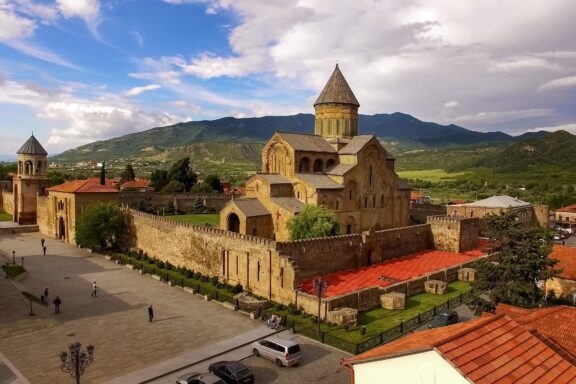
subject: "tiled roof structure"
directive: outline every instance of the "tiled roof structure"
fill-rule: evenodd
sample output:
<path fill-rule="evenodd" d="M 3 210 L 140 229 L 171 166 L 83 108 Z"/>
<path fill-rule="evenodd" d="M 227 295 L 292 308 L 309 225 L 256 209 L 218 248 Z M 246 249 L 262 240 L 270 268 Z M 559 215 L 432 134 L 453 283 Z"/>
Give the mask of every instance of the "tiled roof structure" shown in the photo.
<path fill-rule="evenodd" d="M 301 201 L 295 198 L 287 197 L 273 197 L 269 199 L 274 203 L 284 208 L 293 213 L 296 213 L 301 211 L 305 204 Z"/>
<path fill-rule="evenodd" d="M 289 144 L 297 151 L 319 152 L 328 153 L 337 153 L 337 151 L 321 136 L 309 134 L 300 134 L 294 133 L 278 132 L 277 134 L 279 135 Z"/>
<path fill-rule="evenodd" d="M 351 89 L 340 70 L 337 63 L 336 66 L 332 74 L 324 88 L 313 105 L 332 103 L 345 104 L 349 104 L 357 106 L 361 106 L 359 103 Z"/>
<path fill-rule="evenodd" d="M 489 198 L 465 204 L 460 204 L 463 206 L 474 207 L 497 208 L 512 208 L 530 206 L 531 204 L 527 202 L 505 195 L 500 196 L 493 196 Z"/>
<path fill-rule="evenodd" d="M 559 306 L 531 309 L 524 309 L 509 305 L 497 304 L 496 311 L 497 314 L 505 314 L 514 318 L 522 326 L 528 330 L 534 329 L 559 345 L 566 351 L 576 359 L 576 308 L 567 306 Z"/>
<path fill-rule="evenodd" d="M 325 172 L 327 175 L 342 176 L 356 166 L 356 164 L 344 164 L 340 163 L 329 169 Z"/>
<path fill-rule="evenodd" d="M 118 189 L 117 189 L 109 185 L 115 181 L 109 179 L 105 181 L 107 185 L 101 185 L 99 178 L 91 178 L 83 180 L 75 180 L 58 185 L 48 188 L 48 191 L 58 192 L 73 193 L 119 193 Z"/>
<path fill-rule="evenodd" d="M 17 152 L 17 154 L 44 155 L 47 155 L 47 152 L 33 135 L 22 145 L 22 146 Z"/>
<path fill-rule="evenodd" d="M 576 280 L 576 247 L 565 246 L 565 245 L 554 244 L 551 253 L 549 254 L 549 258 L 559 260 L 559 261 L 554 267 L 554 269 L 563 270 L 559 273 L 559 277 L 570 280 Z"/>
<path fill-rule="evenodd" d="M 477 250 L 460 253 L 455 253 L 435 250 L 421 252 L 386 261 L 382 263 L 363 268 L 328 274 L 325 278 L 328 282 L 326 297 L 334 296 L 368 287 L 384 287 L 399 281 L 402 281 L 457 264 L 473 260 L 483 255 L 483 253 Z M 308 279 L 302 283 L 303 291 L 313 294 L 312 279 Z"/>
<path fill-rule="evenodd" d="M 415 332 L 405 337 L 342 361 L 346 365 L 351 365 L 425 351 L 436 350 L 470 381 L 479 384 L 507 384 L 522 383 L 545 384 L 567 384 L 576 382 L 576 368 L 569 359 L 563 358 L 563 352 L 552 342 L 546 342 L 535 332 L 529 332 L 516 321 L 507 315 L 494 315 L 442 328 Z"/>
<path fill-rule="evenodd" d="M 370 135 L 358 135 L 360 136 L 355 136 L 351 138 L 349 143 L 337 152 L 341 155 L 356 155 L 371 139 L 376 136 Z"/>
<path fill-rule="evenodd" d="M 255 198 L 248 198 L 244 199 L 235 199 L 229 203 L 236 205 L 241 212 L 247 217 L 251 217 L 262 216 L 270 215 L 270 212 Z"/>
<path fill-rule="evenodd" d="M 151 180 L 145 179 L 134 179 L 136 180 L 131 180 L 121 184 L 121 189 L 140 188 L 145 188 L 149 187 L 150 181 Z"/>
<path fill-rule="evenodd" d="M 257 174 L 252 177 L 256 178 L 260 178 L 267 182 L 269 184 L 291 184 L 290 180 L 279 174 Z"/>
<path fill-rule="evenodd" d="M 295 176 L 309 185 L 317 189 L 344 189 L 343 185 L 335 181 L 328 176 L 323 174 L 296 174 Z"/>
<path fill-rule="evenodd" d="M 556 212 L 557 212 L 576 213 L 576 204 L 572 205 L 570 205 L 556 210 Z"/>

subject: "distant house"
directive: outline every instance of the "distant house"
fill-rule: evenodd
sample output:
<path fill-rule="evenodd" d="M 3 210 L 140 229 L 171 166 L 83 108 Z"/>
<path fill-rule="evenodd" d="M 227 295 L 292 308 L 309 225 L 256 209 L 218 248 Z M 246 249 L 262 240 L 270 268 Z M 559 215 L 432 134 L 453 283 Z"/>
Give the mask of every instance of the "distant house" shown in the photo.
<path fill-rule="evenodd" d="M 150 187 L 150 180 L 146 179 L 142 179 L 136 178 L 136 179 L 125 182 L 120 185 L 120 191 L 140 192 L 144 192 L 153 190 L 154 189 Z"/>
<path fill-rule="evenodd" d="M 410 204 L 413 205 L 425 204 L 427 201 L 428 200 L 426 196 L 420 192 L 415 191 L 411 191 L 410 198 Z"/>
<path fill-rule="evenodd" d="M 556 210 L 554 220 L 555 218 L 555 224 L 562 227 L 567 228 L 576 228 L 576 204 L 568 206 Z"/>
<path fill-rule="evenodd" d="M 555 244 L 548 258 L 559 260 L 558 264 L 556 264 L 555 269 L 561 270 L 558 276 L 547 281 L 545 289 L 548 292 L 553 290 L 557 296 L 565 296 L 573 294 L 576 294 L 576 247 L 567 246 Z"/>
<path fill-rule="evenodd" d="M 416 332 L 356 356 L 342 360 L 342 365 L 349 370 L 352 384 L 379 384 L 388 383 L 421 384 L 446 383 L 455 384 L 474 383 L 485 384 L 508 383 L 576 383 L 576 366 L 574 357 L 561 345 L 537 330 L 527 328 L 521 321 L 504 314 L 487 314 L 478 319 L 441 328 Z M 572 332 L 574 328 L 558 328 L 558 334 Z"/>
<path fill-rule="evenodd" d="M 548 206 L 538 206 L 538 213 L 535 208 L 531 203 L 523 201 L 519 199 L 505 195 L 493 196 L 489 198 L 476 201 L 470 203 L 456 204 L 447 206 L 447 214 L 451 216 L 472 217 L 477 217 L 481 219 L 490 214 L 500 214 L 507 211 L 515 211 L 520 221 L 528 225 L 532 225 L 540 223 L 548 227 Z M 540 214 L 540 209 L 543 212 Z"/>

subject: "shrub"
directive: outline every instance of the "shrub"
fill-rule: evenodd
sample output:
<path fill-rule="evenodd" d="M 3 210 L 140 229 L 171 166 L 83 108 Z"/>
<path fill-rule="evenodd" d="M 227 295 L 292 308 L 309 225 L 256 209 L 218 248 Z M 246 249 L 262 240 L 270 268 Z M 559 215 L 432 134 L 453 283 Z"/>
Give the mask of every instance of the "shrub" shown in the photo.
<path fill-rule="evenodd" d="M 242 285 L 238 283 L 234 287 L 233 285 L 232 290 L 231 288 L 232 293 L 237 294 L 242 292 L 243 290 L 243 289 Z"/>
<path fill-rule="evenodd" d="M 218 278 L 219 277 L 215 276 L 211 278 L 210 277 L 210 281 L 212 285 L 217 286 L 218 286 L 219 282 Z"/>
<path fill-rule="evenodd" d="M 199 280 L 202 282 L 208 282 L 209 280 L 210 279 L 206 276 L 202 275 L 201 276 Z"/>
<path fill-rule="evenodd" d="M 198 280 L 202 280 L 200 279 L 204 276 L 199 272 L 195 272 L 193 278 L 194 276 L 194 279 Z"/>
<path fill-rule="evenodd" d="M 194 275 L 194 271 L 187 269 L 186 268 L 184 275 L 188 278 L 192 278 Z"/>
<path fill-rule="evenodd" d="M 159 260 L 158 261 L 157 259 L 156 264 L 157 267 L 162 269 L 165 268 L 165 263 L 163 261 Z"/>
<path fill-rule="evenodd" d="M 165 267 L 167 270 L 171 270 L 173 269 L 173 265 L 169 262 L 166 262 Z"/>

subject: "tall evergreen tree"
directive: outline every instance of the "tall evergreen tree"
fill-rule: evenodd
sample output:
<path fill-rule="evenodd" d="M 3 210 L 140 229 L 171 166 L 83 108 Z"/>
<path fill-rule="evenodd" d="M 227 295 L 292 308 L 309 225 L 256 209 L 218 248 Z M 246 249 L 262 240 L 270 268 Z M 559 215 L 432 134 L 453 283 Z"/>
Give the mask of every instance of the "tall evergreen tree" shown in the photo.
<path fill-rule="evenodd" d="M 168 176 L 168 172 L 165 170 L 156 169 L 151 172 L 150 179 L 150 186 L 154 188 L 156 192 L 158 192 L 162 190 L 169 182 Z"/>
<path fill-rule="evenodd" d="M 190 190 L 197 182 L 197 175 L 193 171 L 190 164 L 190 159 L 188 156 L 177 161 L 172 165 L 168 171 L 168 178 L 170 182 L 177 181 L 183 184 L 186 192 L 190 191 Z"/>
<path fill-rule="evenodd" d="M 539 303 L 543 299 L 544 293 L 541 287 L 545 281 L 555 276 L 558 271 L 553 268 L 557 261 L 548 257 L 551 250 L 551 244 L 550 237 L 543 228 L 532 226 L 526 226 L 521 223 L 514 212 L 510 211 L 499 215 L 490 215 L 485 218 L 487 229 L 486 234 L 490 239 L 492 252 L 498 253 L 499 263 L 492 263 L 484 259 L 477 261 L 476 266 L 479 274 L 474 286 L 480 290 L 488 290 L 492 305 L 500 302 L 514 305 L 531 306 Z"/>
<path fill-rule="evenodd" d="M 135 179 L 135 173 L 133 168 L 131 164 L 127 164 L 124 171 L 122 172 L 121 176 L 122 180 L 129 181 L 131 181 Z"/>
<path fill-rule="evenodd" d="M 106 185 L 106 176 L 105 165 L 105 161 L 103 161 L 100 174 L 100 185 Z"/>

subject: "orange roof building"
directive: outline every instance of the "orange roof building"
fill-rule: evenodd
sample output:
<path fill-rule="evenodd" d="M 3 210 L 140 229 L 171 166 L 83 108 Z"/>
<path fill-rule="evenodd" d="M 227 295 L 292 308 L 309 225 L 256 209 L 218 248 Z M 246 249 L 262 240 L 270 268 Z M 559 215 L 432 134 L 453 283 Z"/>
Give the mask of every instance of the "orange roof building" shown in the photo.
<path fill-rule="evenodd" d="M 493 384 L 500 383 L 555 383 L 559 384 L 576 383 L 576 360 L 560 346 L 535 330 L 528 330 L 516 320 L 504 314 L 483 316 L 479 319 L 437 329 L 415 332 L 405 337 L 353 357 L 342 360 L 342 364 L 349 369 L 351 376 L 351 383 L 362 384 L 403 383 L 407 384 L 442 383 L 458 384 L 463 383 Z"/>
<path fill-rule="evenodd" d="M 136 179 L 128 181 L 120 185 L 120 190 L 140 191 L 144 192 L 151 189 L 150 186 L 150 180 L 146 179 L 142 179 L 136 178 Z"/>
<path fill-rule="evenodd" d="M 77 222 L 84 212 L 87 207 L 93 204 L 103 202 L 107 202 L 118 204 L 118 199 L 119 191 L 115 186 L 115 181 L 111 179 L 107 179 L 105 185 L 101 185 L 99 178 L 89 178 L 84 180 L 75 180 L 47 188 L 48 196 L 42 196 L 38 197 L 37 217 L 41 232 L 63 240 L 68 243 L 76 244 L 75 237 L 75 231 Z"/>
<path fill-rule="evenodd" d="M 559 260 L 554 268 L 560 270 L 558 276 L 546 282 L 546 292 L 554 291 L 556 296 L 561 296 L 576 295 L 576 247 L 572 247 L 563 245 L 555 244 L 548 258 Z"/>
<path fill-rule="evenodd" d="M 555 224 L 564 227 L 576 228 L 576 204 L 568 206 L 559 209 L 555 211 L 554 216 L 555 220 Z"/>

